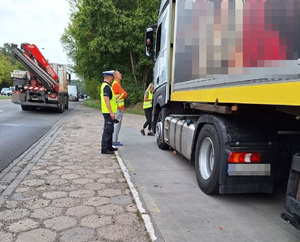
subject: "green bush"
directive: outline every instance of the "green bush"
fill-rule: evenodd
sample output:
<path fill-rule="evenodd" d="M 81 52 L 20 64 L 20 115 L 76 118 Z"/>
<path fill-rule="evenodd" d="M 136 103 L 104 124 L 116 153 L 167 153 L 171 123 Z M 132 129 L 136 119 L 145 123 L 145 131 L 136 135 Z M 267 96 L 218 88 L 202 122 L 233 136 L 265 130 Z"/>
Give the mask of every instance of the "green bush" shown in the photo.
<path fill-rule="evenodd" d="M 99 109 L 101 109 L 100 104 L 100 99 L 95 99 L 87 98 L 89 99 L 85 99 L 83 102 L 83 105 L 89 107 Z"/>
<path fill-rule="evenodd" d="M 135 84 L 135 83 L 124 80 L 124 83 L 122 80 L 122 87 L 128 94 L 127 98 L 125 100 L 125 106 L 127 107 L 131 107 L 138 103 L 143 101 L 144 91 L 141 86 Z"/>
<path fill-rule="evenodd" d="M 144 115 L 144 111 L 142 107 L 142 103 L 139 103 L 133 107 L 126 107 L 125 109 L 125 113 L 141 115 Z M 100 104 L 100 99 L 94 99 L 88 98 L 83 101 L 83 105 L 89 107 L 99 109 L 101 109 Z"/>

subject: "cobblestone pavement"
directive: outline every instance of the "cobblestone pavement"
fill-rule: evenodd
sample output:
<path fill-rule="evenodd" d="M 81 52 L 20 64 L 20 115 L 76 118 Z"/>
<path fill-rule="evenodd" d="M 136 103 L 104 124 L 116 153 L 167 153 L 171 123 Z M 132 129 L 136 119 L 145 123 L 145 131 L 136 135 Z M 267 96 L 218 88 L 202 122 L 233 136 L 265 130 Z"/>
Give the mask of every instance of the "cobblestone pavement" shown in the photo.
<path fill-rule="evenodd" d="M 20 160 L 0 181 L 0 190 L 2 194 L 0 208 L 0 242 L 14 241 L 23 242 L 33 242 L 64 241 L 68 242 L 85 241 L 151 241 L 137 208 L 130 190 L 115 155 L 102 155 L 100 151 L 100 144 L 103 125 L 103 119 L 101 113 L 97 110 L 81 106 L 74 113 L 69 122 L 64 122 L 50 145 L 22 178 L 8 195 L 3 195 L 9 188 L 9 184 L 16 181 L 16 175 L 21 173 L 25 167 L 24 161 Z M 131 124 L 130 118 L 126 122 L 126 115 L 122 125 Z M 145 117 L 141 116 L 139 124 L 143 123 Z"/>

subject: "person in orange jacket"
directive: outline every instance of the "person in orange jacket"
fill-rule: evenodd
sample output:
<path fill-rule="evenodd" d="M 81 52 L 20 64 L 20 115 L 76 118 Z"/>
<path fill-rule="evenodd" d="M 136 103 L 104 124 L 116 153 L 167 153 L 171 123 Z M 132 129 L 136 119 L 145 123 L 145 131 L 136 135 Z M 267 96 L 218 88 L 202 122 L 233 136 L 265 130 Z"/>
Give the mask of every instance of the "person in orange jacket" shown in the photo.
<path fill-rule="evenodd" d="M 123 89 L 121 85 L 122 75 L 118 70 L 115 70 L 113 75 L 114 79 L 112 86 L 112 89 L 116 98 L 118 110 L 117 109 L 116 120 L 120 121 L 117 124 L 115 121 L 114 126 L 113 141 L 112 145 L 115 146 L 120 146 L 124 145 L 122 143 L 118 141 L 118 137 L 121 127 L 123 117 L 123 113 L 125 109 L 124 104 L 124 98 L 125 100 L 127 96 L 127 92 Z"/>

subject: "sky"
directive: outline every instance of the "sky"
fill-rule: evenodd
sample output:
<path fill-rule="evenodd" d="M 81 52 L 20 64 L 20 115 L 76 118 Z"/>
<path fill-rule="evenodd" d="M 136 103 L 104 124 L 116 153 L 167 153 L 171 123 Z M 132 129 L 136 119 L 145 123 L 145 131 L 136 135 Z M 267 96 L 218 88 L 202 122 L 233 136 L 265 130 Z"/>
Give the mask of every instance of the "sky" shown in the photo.
<path fill-rule="evenodd" d="M 64 31 L 68 26 L 70 15 L 69 5 L 67 0 L 2 0 L 0 6 L 0 47 L 3 47 L 4 43 L 12 43 L 16 44 L 20 47 L 21 43 L 35 44 L 44 56 L 49 62 L 63 64 L 72 64 L 71 60 L 67 58 L 67 55 L 60 42 L 60 38 Z"/>

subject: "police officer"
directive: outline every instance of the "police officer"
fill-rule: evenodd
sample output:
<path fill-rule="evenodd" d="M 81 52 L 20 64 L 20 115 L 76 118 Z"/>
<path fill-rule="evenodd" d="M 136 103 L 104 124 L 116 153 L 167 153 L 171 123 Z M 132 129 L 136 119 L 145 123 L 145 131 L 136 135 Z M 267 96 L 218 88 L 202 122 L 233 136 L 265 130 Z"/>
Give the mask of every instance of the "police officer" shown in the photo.
<path fill-rule="evenodd" d="M 104 127 L 102 136 L 101 151 L 102 154 L 111 154 L 115 153 L 113 152 L 119 149 L 112 147 L 112 137 L 114 130 L 114 122 L 118 122 L 115 118 L 115 114 L 117 113 L 117 106 L 115 97 L 113 92 L 110 86 L 113 80 L 113 72 L 115 71 L 104 71 L 103 73 L 104 77 L 104 81 L 101 87 L 100 95 L 101 99 L 101 108 L 104 119 Z"/>

